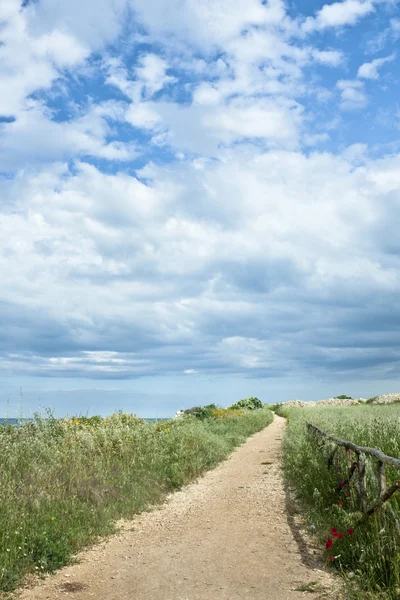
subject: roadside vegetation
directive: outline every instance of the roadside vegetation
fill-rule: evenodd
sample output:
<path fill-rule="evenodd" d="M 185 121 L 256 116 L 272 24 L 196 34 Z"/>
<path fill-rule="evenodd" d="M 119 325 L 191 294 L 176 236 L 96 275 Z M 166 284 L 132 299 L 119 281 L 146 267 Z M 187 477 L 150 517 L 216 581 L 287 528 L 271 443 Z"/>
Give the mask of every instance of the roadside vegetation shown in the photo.
<path fill-rule="evenodd" d="M 399 404 L 383 405 L 363 405 L 285 409 L 284 405 L 277 406 L 277 412 L 289 419 L 284 444 L 284 467 L 289 486 L 294 488 L 310 532 L 316 536 L 323 550 L 327 564 L 340 571 L 347 581 L 348 598 L 367 599 L 400 600 L 400 492 L 396 493 L 384 507 L 361 524 L 360 502 L 353 480 L 348 484 L 338 485 L 337 473 L 334 468 L 328 468 L 327 454 L 322 451 L 321 444 L 307 432 L 306 423 L 309 422 L 343 439 L 352 441 L 356 444 L 376 448 L 393 457 L 400 458 L 400 408 Z M 378 497 L 378 484 L 375 460 L 368 460 L 366 468 L 368 504 Z M 386 471 L 388 486 L 400 477 L 400 472 L 390 466 Z M 339 453 L 344 469 L 345 465 L 345 454 L 343 450 Z"/>
<path fill-rule="evenodd" d="M 209 408 L 198 418 L 192 415 L 153 424 L 136 418 L 131 414 L 118 413 L 108 417 L 76 418 L 59 420 L 52 418 L 38 418 L 19 427 L 0 425 L 0 594 L 16 588 L 27 573 L 43 574 L 54 570 L 69 562 L 75 553 L 86 545 L 115 530 L 115 523 L 120 518 L 128 518 L 162 500 L 167 493 L 180 487 L 216 465 L 249 436 L 267 426 L 272 420 L 272 412 L 267 408 L 254 410 Z"/>

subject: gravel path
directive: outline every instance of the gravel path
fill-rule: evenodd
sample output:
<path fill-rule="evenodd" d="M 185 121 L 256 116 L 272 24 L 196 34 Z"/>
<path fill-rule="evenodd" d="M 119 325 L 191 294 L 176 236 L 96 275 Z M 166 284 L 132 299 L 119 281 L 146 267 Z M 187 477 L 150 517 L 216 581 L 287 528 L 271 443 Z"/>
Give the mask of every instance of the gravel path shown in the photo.
<path fill-rule="evenodd" d="M 40 600 L 66 597 L 87 600 L 217 600 L 249 599 L 254 600 L 296 600 L 310 595 L 297 589 L 312 582 L 319 591 L 311 596 L 315 599 L 331 597 L 331 579 L 327 574 L 315 568 L 305 554 L 302 541 L 296 533 L 293 518 L 287 515 L 286 501 L 280 465 L 281 441 L 285 425 L 284 419 L 276 416 L 273 423 L 266 429 L 254 435 L 225 461 L 198 481 L 169 496 L 165 504 L 122 525 L 121 532 L 82 554 L 79 564 L 64 568 L 32 589 L 23 590 L 20 597 L 24 600 Z"/>

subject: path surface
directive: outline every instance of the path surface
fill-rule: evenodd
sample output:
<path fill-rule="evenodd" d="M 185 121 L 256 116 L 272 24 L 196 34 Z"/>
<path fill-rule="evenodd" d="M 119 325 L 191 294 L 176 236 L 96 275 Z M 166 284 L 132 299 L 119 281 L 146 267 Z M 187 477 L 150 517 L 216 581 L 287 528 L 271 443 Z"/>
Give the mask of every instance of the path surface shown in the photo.
<path fill-rule="evenodd" d="M 253 436 L 232 454 L 230 458 L 197 482 L 170 496 L 164 505 L 149 513 L 145 513 L 124 525 L 121 532 L 82 554 L 80 564 L 66 567 L 34 588 L 21 592 L 22 600 L 40 600 L 62 598 L 109 600 L 220 600 L 248 599 L 255 600 L 295 600 L 306 597 L 319 598 L 331 597 L 330 589 L 331 581 L 327 574 L 304 564 L 294 533 L 289 525 L 285 502 L 285 494 L 280 466 L 281 440 L 285 425 L 284 419 L 277 416 L 269 427 Z M 306 592 L 295 591 L 299 586 L 317 581 L 324 591 L 311 596 Z"/>

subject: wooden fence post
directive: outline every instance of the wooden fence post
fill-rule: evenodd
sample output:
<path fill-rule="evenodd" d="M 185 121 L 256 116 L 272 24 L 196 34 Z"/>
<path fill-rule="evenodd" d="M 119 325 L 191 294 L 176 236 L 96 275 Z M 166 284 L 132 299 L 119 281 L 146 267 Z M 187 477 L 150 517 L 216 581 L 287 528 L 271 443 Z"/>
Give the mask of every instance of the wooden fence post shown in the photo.
<path fill-rule="evenodd" d="M 346 456 L 346 462 L 348 471 L 349 473 L 352 466 L 351 451 L 349 448 L 345 448 Z"/>
<path fill-rule="evenodd" d="M 377 465 L 378 471 L 378 483 L 379 497 L 381 498 L 386 491 L 386 481 L 385 466 L 383 462 L 379 461 L 378 461 Z"/>
<path fill-rule="evenodd" d="M 366 479 L 365 460 L 360 453 L 358 460 L 359 485 L 361 508 L 362 513 L 365 514 L 367 510 L 366 486 Z"/>

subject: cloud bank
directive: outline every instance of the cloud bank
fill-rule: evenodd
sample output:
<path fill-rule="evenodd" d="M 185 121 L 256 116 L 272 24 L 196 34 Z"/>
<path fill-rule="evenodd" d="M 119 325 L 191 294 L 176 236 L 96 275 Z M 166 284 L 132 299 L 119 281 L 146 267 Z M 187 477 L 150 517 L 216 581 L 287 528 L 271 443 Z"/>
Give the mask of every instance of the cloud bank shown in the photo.
<path fill-rule="evenodd" d="M 0 99 L 0 253 L 1 295 L 0 376 L 127 379 L 145 376 L 215 374 L 257 377 L 359 376 L 379 379 L 399 374 L 399 248 L 396 223 L 400 207 L 400 164 L 395 41 L 395 4 L 350 0 L 327 4 L 307 16 L 278 0 L 244 2 L 237 0 L 188 0 L 166 4 L 155 0 L 105 0 L 85 3 L 43 0 L 32 2 L 5 1 L 0 6 L 0 80 L 3 93 Z M 363 43 L 378 13 L 383 23 L 374 48 Z"/>

